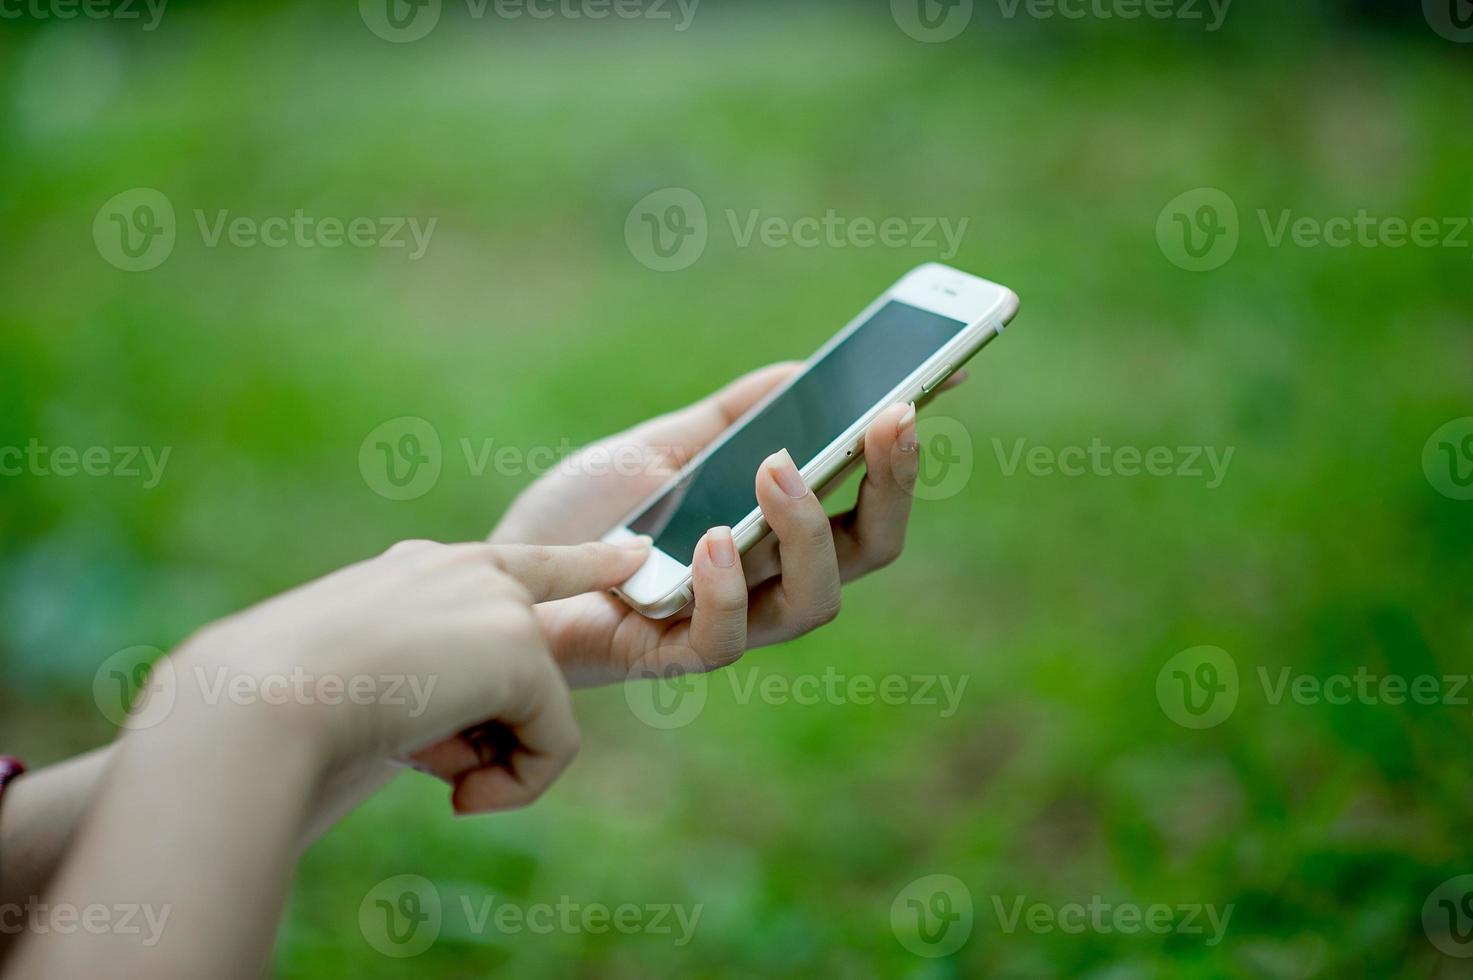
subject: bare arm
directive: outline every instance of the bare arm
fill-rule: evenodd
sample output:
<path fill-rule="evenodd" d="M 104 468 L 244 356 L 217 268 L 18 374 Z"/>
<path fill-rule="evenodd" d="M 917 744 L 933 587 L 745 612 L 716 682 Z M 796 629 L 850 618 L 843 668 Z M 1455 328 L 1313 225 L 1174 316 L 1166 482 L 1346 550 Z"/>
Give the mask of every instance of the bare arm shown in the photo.
<path fill-rule="evenodd" d="M 88 976 L 171 978 L 258 976 L 265 970 L 301 843 L 345 804 L 333 787 L 380 779 L 390 759 L 410 757 L 454 786 L 452 802 L 458 814 L 493 812 L 526 805 L 536 799 L 570 762 L 578 741 L 569 695 L 532 613 L 533 604 L 615 585 L 643 563 L 648 550 L 595 544 L 563 549 L 411 542 L 215 625 L 170 656 L 180 682 L 166 717 L 151 728 L 126 731 L 93 772 L 78 768 L 70 791 L 62 792 L 66 769 L 38 780 L 11 818 L 17 842 L 50 810 L 68 817 L 68 829 L 36 853 L 65 854 L 37 907 L 47 919 L 31 923 L 6 965 L 7 976 L 37 978 Z M 333 684 L 337 697 L 224 698 L 195 677 L 242 675 L 258 683 L 296 671 Z M 374 678 L 405 680 L 424 697 L 411 703 L 387 689 L 371 697 Z M 479 733 L 491 722 L 504 735 L 488 754 Z M 78 824 L 76 812 L 89 784 L 93 796 Z M 342 699 L 365 679 L 369 696 Z M 25 867 L 49 866 L 32 856 Z"/>
<path fill-rule="evenodd" d="M 8 965 L 16 977 L 122 976 L 133 977 L 262 976 L 300 841 L 310 819 L 311 806 L 325 768 L 312 742 L 242 711 L 193 711 L 147 731 L 128 733 L 119 741 L 97 786 L 93 805 L 56 879 L 45 892 L 47 909 L 80 918 L 84 909 L 102 907 L 99 930 L 46 928 L 31 931 Z"/>
<path fill-rule="evenodd" d="M 73 845 L 86 812 L 101 791 L 104 776 L 119 753 L 116 743 L 24 775 L 7 786 L 0 812 L 0 907 L 22 908 L 34 897 L 46 893 L 66 853 Z M 388 783 L 402 769 L 390 762 L 369 761 L 333 774 L 315 791 L 296 846 L 299 853 L 364 800 Z M 0 963 L 17 937 L 12 931 L 0 929 Z"/>
<path fill-rule="evenodd" d="M 111 747 L 96 750 L 62 763 L 24 774 L 6 788 L 0 812 L 0 904 L 19 904 L 44 891 L 75 835 L 76 828 L 92 797 L 94 788 L 107 764 Z M 0 931 L 0 950 L 8 936 Z"/>

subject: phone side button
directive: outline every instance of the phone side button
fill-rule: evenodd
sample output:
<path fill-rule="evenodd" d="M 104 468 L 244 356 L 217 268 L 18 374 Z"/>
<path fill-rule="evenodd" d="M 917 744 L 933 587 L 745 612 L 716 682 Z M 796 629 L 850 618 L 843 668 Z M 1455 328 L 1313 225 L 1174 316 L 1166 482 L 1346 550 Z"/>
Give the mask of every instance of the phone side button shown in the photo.
<path fill-rule="evenodd" d="M 921 385 L 921 390 L 923 394 L 929 393 L 942 383 L 951 373 L 953 369 L 951 364 L 946 364 Z"/>

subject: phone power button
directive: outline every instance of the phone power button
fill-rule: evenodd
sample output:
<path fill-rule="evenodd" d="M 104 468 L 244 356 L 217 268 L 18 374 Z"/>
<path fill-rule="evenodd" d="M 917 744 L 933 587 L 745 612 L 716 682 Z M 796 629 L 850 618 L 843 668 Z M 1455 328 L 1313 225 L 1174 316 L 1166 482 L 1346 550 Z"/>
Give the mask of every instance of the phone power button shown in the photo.
<path fill-rule="evenodd" d="M 923 394 L 930 393 L 946 379 L 952 371 L 952 365 L 948 364 L 939 369 L 927 380 L 922 385 L 921 390 Z"/>

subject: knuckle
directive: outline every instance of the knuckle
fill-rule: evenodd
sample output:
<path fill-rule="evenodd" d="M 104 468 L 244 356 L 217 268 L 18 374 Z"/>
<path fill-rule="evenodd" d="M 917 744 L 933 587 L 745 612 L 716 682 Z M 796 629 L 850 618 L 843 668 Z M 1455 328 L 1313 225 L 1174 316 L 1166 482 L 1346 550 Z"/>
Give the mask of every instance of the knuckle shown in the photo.
<path fill-rule="evenodd" d="M 810 549 L 819 550 L 833 547 L 832 528 L 826 514 L 819 507 L 815 513 L 806 515 L 796 529 L 799 544 Z"/>
<path fill-rule="evenodd" d="M 839 616 L 842 606 L 842 599 L 836 594 L 831 597 L 826 597 L 804 610 L 798 618 L 805 631 L 817 629 L 831 623 Z"/>
<path fill-rule="evenodd" d="M 481 572 L 488 584 L 493 595 L 504 600 L 504 605 L 510 610 L 519 610 L 530 617 L 534 598 L 532 593 L 521 581 L 498 566 L 481 565 Z"/>
<path fill-rule="evenodd" d="M 745 613 L 748 603 L 747 595 L 744 586 L 737 589 L 718 589 L 710 596 L 710 608 L 716 613 L 725 616 L 732 616 L 738 614 Z"/>
<path fill-rule="evenodd" d="M 577 724 L 570 721 L 563 743 L 559 748 L 559 754 L 566 764 L 571 762 L 580 753 L 582 746 L 582 733 Z"/>
<path fill-rule="evenodd" d="M 892 450 L 889 469 L 889 477 L 899 487 L 908 493 L 913 491 L 917 482 L 919 472 L 920 452 L 903 452 L 897 447 Z"/>
<path fill-rule="evenodd" d="M 535 602 L 535 596 L 528 587 L 521 582 L 508 576 L 504 580 L 503 586 L 509 598 L 521 609 L 525 612 L 534 628 L 536 624 L 532 616 L 531 610 Z"/>
<path fill-rule="evenodd" d="M 541 630 L 529 602 L 514 601 L 503 604 L 501 612 L 500 627 L 503 636 L 519 650 L 535 651 L 539 658 L 544 646 Z M 522 588 L 519 583 L 512 583 L 518 588 Z"/>
<path fill-rule="evenodd" d="M 404 539 L 392 545 L 383 553 L 388 556 L 396 556 L 425 551 L 437 547 L 437 543 L 427 539 Z"/>
<path fill-rule="evenodd" d="M 876 546 L 866 549 L 866 557 L 865 566 L 867 571 L 872 571 L 887 567 L 899 559 L 903 552 L 903 540 L 898 538 L 886 541 Z"/>
<path fill-rule="evenodd" d="M 745 653 L 744 645 L 736 644 L 720 646 L 706 653 L 703 659 L 703 665 L 706 670 L 716 670 L 731 666 L 741 659 Z"/>

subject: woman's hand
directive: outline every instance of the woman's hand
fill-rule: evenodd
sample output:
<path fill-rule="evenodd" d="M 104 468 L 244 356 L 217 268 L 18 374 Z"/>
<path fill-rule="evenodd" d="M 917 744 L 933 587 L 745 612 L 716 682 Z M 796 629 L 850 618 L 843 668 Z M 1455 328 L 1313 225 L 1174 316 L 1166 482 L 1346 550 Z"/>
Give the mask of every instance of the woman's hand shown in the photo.
<path fill-rule="evenodd" d="M 25 977 L 130 976 L 157 978 L 260 976 L 264 971 L 301 841 L 322 814 L 325 795 L 341 806 L 343 778 L 385 759 L 409 754 L 453 785 L 459 813 L 509 809 L 533 801 L 571 761 L 579 742 L 567 690 L 532 611 L 534 603 L 612 586 L 634 572 L 646 558 L 646 546 L 555 548 L 409 542 L 208 627 L 167 660 L 175 684 L 157 686 L 140 707 L 155 723 L 125 732 L 115 746 L 75 844 L 45 894 L 49 907 L 143 907 L 157 913 L 158 931 L 146 941 L 118 931 L 46 930 L 24 936 L 7 966 Z M 172 690 L 173 702 L 151 700 L 163 690 Z"/>
<path fill-rule="evenodd" d="M 504 546 L 410 541 L 206 628 L 169 660 L 178 685 L 176 711 L 188 726 L 208 713 L 246 708 L 268 724 L 292 730 L 319 750 L 327 777 L 388 759 L 407 758 L 451 783 L 457 813 L 488 812 L 527 805 L 553 782 L 577 752 L 578 736 L 567 690 L 532 611 L 534 604 L 612 586 L 640 567 L 648 547 L 587 544 L 576 547 Z M 232 684 L 248 695 L 231 697 Z"/>
<path fill-rule="evenodd" d="M 696 545 L 693 566 L 695 600 L 687 615 L 667 621 L 648 620 L 608 594 L 584 595 L 539 605 L 536 612 L 550 641 L 553 654 L 575 687 L 679 670 L 707 670 L 734 662 L 746 649 L 792 639 L 832 620 L 840 608 L 840 584 L 888 564 L 901 553 L 919 465 L 914 406 L 896 405 L 880 415 L 866 433 L 864 454 L 867 470 L 855 510 L 830 519 L 817 496 L 804 486 L 786 451 L 768 458 L 754 475 L 757 499 L 773 533 L 744 556 L 737 556 L 729 528 L 714 528 Z M 753 372 L 697 403 L 600 441 L 540 479 L 517 499 L 491 536 L 491 541 L 568 544 L 597 539 L 670 478 L 686 462 L 801 366 L 785 362 Z"/>

